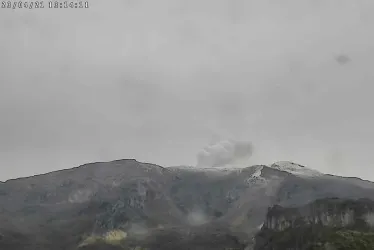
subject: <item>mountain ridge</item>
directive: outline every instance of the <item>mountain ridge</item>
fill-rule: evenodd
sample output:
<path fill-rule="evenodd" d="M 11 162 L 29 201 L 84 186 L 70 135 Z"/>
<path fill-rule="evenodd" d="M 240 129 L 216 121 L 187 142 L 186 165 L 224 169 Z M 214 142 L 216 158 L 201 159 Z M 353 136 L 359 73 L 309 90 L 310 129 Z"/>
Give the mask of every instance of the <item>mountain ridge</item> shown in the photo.
<path fill-rule="evenodd" d="M 298 174 L 308 168 L 292 163 L 275 163 L 271 165 L 258 165 L 228 169 L 212 169 L 176 167 L 163 167 L 155 164 L 138 162 L 134 159 L 122 159 L 108 162 L 89 163 L 73 168 L 30 177 L 20 178 L 1 183 L 0 188 L 0 226 L 0 234 L 9 230 L 30 240 L 30 247 L 26 250 L 47 249 L 75 249 L 89 236 L 96 239 L 111 232 L 124 232 L 118 235 L 128 235 L 128 242 L 132 242 L 135 228 L 152 238 L 151 242 L 157 243 L 152 235 L 165 235 L 178 229 L 178 237 L 184 237 L 193 245 L 200 244 L 206 247 L 210 240 L 217 243 L 212 249 L 220 249 L 214 235 L 210 234 L 212 230 L 225 237 L 230 235 L 238 240 L 227 240 L 228 247 L 232 245 L 239 247 L 242 243 L 248 245 L 265 220 L 268 207 L 275 205 L 290 207 L 299 207 L 317 199 L 332 197 L 349 198 L 363 198 L 374 199 L 374 183 L 322 174 L 312 175 Z M 70 240 L 53 245 L 60 236 Z M 190 235 L 202 234 L 207 237 L 198 239 Z M 13 245 L 15 250 L 20 249 Z M 172 243 L 178 245 L 178 241 Z"/>
<path fill-rule="evenodd" d="M 221 167 L 198 167 L 190 165 L 183 165 L 163 167 L 163 166 L 147 162 L 138 161 L 134 158 L 124 158 L 108 161 L 101 161 L 86 163 L 75 167 L 57 170 L 52 171 L 44 173 L 27 176 L 14 178 L 9 179 L 4 181 L 0 181 L 0 183 L 6 183 L 12 181 L 27 179 L 35 177 L 46 176 L 50 174 L 56 173 L 60 173 L 62 172 L 90 166 L 98 164 L 118 163 L 125 162 L 134 162 L 142 164 L 146 164 L 150 165 L 164 169 L 179 169 L 201 171 L 201 172 L 210 170 L 215 171 L 220 171 L 224 170 L 227 171 L 231 171 L 240 170 L 257 166 L 263 166 L 272 168 L 276 165 L 280 163 L 288 163 L 292 165 L 296 165 L 302 168 L 311 170 L 327 176 L 332 176 L 344 178 L 355 179 L 372 183 L 374 183 L 374 181 L 353 176 L 343 176 L 334 174 L 330 174 L 322 173 L 318 171 L 300 164 L 296 163 L 292 161 L 278 161 L 268 165 L 262 164 L 257 164 L 253 165 L 247 164 L 237 164 L 233 166 Z M 277 169 L 281 171 L 281 169 Z"/>

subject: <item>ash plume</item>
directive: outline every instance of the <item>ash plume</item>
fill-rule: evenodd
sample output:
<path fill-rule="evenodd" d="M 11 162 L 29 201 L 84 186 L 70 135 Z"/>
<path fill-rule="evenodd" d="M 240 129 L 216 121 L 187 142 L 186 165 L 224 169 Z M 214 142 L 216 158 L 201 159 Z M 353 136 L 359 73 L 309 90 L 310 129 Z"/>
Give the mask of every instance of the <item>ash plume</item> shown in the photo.
<path fill-rule="evenodd" d="M 222 167 L 230 164 L 234 164 L 240 162 L 247 162 L 252 155 L 253 151 L 253 147 L 252 143 L 243 141 L 228 140 L 224 140 L 210 145 L 205 147 L 203 150 L 198 153 L 197 158 L 197 167 Z"/>

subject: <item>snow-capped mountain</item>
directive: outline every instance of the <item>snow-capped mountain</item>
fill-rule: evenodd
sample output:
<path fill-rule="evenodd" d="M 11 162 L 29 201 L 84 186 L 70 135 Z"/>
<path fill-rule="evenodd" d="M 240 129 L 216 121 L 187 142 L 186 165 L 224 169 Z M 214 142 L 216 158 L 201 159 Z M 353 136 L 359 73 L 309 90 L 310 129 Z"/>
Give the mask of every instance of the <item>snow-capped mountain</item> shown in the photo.
<path fill-rule="evenodd" d="M 264 165 L 264 166 L 275 169 L 280 171 L 287 172 L 294 175 L 302 177 L 316 177 L 324 175 L 324 174 L 316 170 L 288 161 L 281 161 L 268 165 Z M 176 166 L 168 168 L 174 170 L 180 170 L 200 172 L 217 172 L 224 173 L 239 172 L 243 169 L 247 168 L 251 168 L 250 164 L 242 163 L 238 163 L 234 164 L 229 164 L 222 166 L 216 167 L 212 167 L 182 166 Z M 261 175 L 261 170 L 263 166 L 261 166 L 261 169 L 258 169 L 258 173 L 256 175 Z"/>
<path fill-rule="evenodd" d="M 280 161 L 270 165 L 270 167 L 281 171 L 285 171 L 292 174 L 299 176 L 310 177 L 322 176 L 323 174 L 316 170 L 308 168 L 292 162 L 284 161 Z"/>

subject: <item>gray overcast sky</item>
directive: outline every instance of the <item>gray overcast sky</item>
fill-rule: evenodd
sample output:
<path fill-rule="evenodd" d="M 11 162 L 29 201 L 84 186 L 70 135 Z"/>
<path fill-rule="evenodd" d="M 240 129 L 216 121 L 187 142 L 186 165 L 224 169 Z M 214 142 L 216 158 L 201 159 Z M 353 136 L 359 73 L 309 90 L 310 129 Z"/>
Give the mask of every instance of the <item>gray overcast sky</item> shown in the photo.
<path fill-rule="evenodd" d="M 252 162 L 267 164 L 281 160 L 292 160 L 324 172 L 357 176 L 373 180 L 374 118 L 374 0 L 115 0 L 107 1 L 89 0 L 90 9 L 56 10 L 19 10 L 0 9 L 0 180 L 42 173 L 90 162 L 127 158 L 133 158 L 166 166 L 196 163 L 196 154 L 214 138 L 251 141 L 254 146 Z"/>

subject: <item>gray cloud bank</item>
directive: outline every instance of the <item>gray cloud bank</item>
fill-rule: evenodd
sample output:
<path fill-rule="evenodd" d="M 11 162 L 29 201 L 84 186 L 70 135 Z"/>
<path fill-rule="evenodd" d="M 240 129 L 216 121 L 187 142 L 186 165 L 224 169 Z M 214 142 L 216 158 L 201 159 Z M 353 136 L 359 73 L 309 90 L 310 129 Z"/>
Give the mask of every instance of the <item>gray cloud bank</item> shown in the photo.
<path fill-rule="evenodd" d="M 250 138 L 257 149 L 250 161 L 266 164 L 282 160 L 291 160 L 323 171 L 374 179 L 372 168 L 374 143 L 373 93 L 374 89 L 374 0 L 283 0 L 117 0 L 109 1 L 89 0 L 90 9 L 56 10 L 0 10 L 0 180 L 41 173 L 94 161 L 102 161 L 123 158 L 134 158 L 167 166 L 184 164 L 193 165 L 197 151 L 207 144 L 215 135 L 240 141 Z M 340 63 L 335 60 L 341 54 L 350 58 L 349 63 Z"/>

